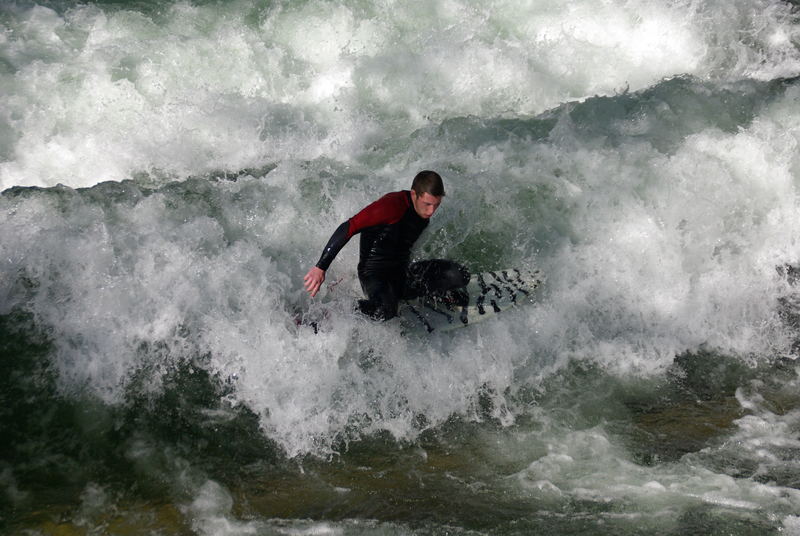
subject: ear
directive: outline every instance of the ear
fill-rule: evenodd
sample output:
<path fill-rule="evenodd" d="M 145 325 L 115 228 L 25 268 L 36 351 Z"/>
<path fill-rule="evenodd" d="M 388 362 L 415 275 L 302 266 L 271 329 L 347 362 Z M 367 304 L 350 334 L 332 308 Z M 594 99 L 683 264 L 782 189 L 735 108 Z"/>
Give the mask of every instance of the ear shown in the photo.
<path fill-rule="evenodd" d="M 415 190 L 411 189 L 410 192 L 411 197 L 413 202 L 416 202 L 417 200 L 417 194 Z"/>

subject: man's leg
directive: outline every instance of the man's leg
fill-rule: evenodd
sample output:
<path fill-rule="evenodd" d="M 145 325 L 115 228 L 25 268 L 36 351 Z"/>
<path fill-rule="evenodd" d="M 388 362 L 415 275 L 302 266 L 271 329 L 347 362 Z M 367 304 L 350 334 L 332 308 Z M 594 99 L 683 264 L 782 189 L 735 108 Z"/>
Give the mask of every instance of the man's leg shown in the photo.
<path fill-rule="evenodd" d="M 358 301 L 358 308 L 364 314 L 374 319 L 383 321 L 388 320 L 396 316 L 403 282 L 401 277 L 389 277 L 384 274 L 379 275 L 359 275 L 360 282 L 367 299 Z"/>
<path fill-rule="evenodd" d="M 470 273 L 464 266 L 453 261 L 441 259 L 432 259 L 412 263 L 408 269 L 407 282 L 402 297 L 407 299 L 418 297 L 426 297 L 449 301 L 456 305 L 465 305 L 468 299 L 464 288 L 470 280 Z"/>

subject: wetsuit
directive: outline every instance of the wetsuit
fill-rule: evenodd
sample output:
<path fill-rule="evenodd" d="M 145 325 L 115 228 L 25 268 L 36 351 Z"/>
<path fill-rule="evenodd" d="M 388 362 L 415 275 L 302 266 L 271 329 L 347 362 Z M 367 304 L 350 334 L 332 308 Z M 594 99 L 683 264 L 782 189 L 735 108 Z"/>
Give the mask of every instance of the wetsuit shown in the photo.
<path fill-rule="evenodd" d="M 404 190 L 387 194 L 363 209 L 336 229 L 324 249 L 316 266 L 326 271 L 335 257 L 352 236 L 360 233 L 360 258 L 358 266 L 358 274 L 362 288 L 368 299 L 359 301 L 359 307 L 362 312 L 375 318 L 384 320 L 396 316 L 399 300 L 423 295 L 439 293 L 465 286 L 469 279 L 469 273 L 460 265 L 451 261 L 436 259 L 409 264 L 411 248 L 429 222 L 417 214 L 412 202 L 410 191 Z"/>

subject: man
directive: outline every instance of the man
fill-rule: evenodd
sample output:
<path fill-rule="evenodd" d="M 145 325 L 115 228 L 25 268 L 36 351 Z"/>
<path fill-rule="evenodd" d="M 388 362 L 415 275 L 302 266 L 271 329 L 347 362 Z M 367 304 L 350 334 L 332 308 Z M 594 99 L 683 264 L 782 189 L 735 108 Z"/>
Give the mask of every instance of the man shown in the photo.
<path fill-rule="evenodd" d="M 437 297 L 454 301 L 464 301 L 459 292 L 447 292 L 465 286 L 469 280 L 469 274 L 463 266 L 451 261 L 437 259 L 410 263 L 410 250 L 439 207 L 445 194 L 442 180 L 438 173 L 431 171 L 422 171 L 415 176 L 410 190 L 389 193 L 369 205 L 337 228 L 326 245 L 318 262 L 304 277 L 304 286 L 312 297 L 316 295 L 325 279 L 325 273 L 340 250 L 355 234 L 361 233 L 358 272 L 360 282 L 367 299 L 359 301 L 358 306 L 362 313 L 379 320 L 387 320 L 396 316 L 400 300 L 422 296 Z"/>

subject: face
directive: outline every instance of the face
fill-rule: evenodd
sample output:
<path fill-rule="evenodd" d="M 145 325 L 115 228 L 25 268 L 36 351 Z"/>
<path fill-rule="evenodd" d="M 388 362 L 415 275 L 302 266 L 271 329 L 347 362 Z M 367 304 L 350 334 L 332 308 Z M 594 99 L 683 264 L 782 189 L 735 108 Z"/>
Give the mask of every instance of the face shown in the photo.
<path fill-rule="evenodd" d="M 428 193 L 423 193 L 419 195 L 413 190 L 411 190 L 412 203 L 417 214 L 424 219 L 429 219 L 439 207 L 442 200 L 442 196 L 434 196 Z"/>

